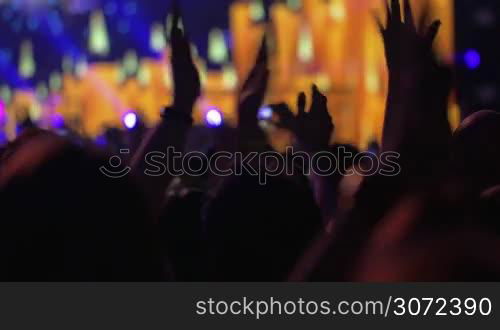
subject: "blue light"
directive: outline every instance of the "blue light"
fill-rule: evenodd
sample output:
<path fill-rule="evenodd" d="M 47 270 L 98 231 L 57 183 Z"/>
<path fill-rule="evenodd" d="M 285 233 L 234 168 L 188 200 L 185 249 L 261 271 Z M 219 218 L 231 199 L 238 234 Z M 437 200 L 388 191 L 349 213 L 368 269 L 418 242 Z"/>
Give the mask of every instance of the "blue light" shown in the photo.
<path fill-rule="evenodd" d="M 64 118 L 62 115 L 58 114 L 53 114 L 51 120 L 52 118 L 52 127 L 54 127 L 56 129 L 60 129 L 64 128 L 65 124 Z"/>
<path fill-rule="evenodd" d="M 217 109 L 213 108 L 209 110 L 208 110 L 205 117 L 206 123 L 210 126 L 214 127 L 218 127 L 222 125 L 223 118 L 221 112 Z"/>
<path fill-rule="evenodd" d="M 261 120 L 269 120 L 271 119 L 273 115 L 273 111 L 271 107 L 267 106 L 261 108 L 258 113 L 258 119 Z"/>
<path fill-rule="evenodd" d="M 107 145 L 108 143 L 106 137 L 103 135 L 99 136 L 94 140 L 94 141 L 97 146 L 103 147 Z"/>
<path fill-rule="evenodd" d="M 464 56 L 464 60 L 466 65 L 470 70 L 474 70 L 478 68 L 481 64 L 481 56 L 479 52 L 473 49 L 466 51 L 465 55 Z"/>

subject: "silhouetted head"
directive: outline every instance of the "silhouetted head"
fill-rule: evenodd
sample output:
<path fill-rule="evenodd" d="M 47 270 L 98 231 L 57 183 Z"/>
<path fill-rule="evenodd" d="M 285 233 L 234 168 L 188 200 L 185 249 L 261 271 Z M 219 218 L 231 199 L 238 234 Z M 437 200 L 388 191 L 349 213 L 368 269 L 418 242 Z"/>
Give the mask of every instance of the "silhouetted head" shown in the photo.
<path fill-rule="evenodd" d="M 20 139 L 8 153 L 1 165 L 0 174 L 0 206 L 2 213 L 0 224 L 0 280 L 60 281 L 127 281 L 160 279 L 159 263 L 155 255 L 154 240 L 152 236 L 152 224 L 148 220 L 148 213 L 135 186 L 125 179 L 112 179 L 105 176 L 99 171 L 100 167 L 107 164 L 107 160 L 75 145 L 60 137 L 44 131 L 40 131 Z"/>
<path fill-rule="evenodd" d="M 467 182 L 472 189 L 480 191 L 488 188 L 500 183 L 500 114 L 493 111 L 479 111 L 466 118 L 454 134 L 453 147 L 453 165 L 457 172 Z"/>
<path fill-rule="evenodd" d="M 208 259 L 214 280 L 243 281 L 275 281 L 284 280 L 292 269 L 299 256 L 317 233 L 321 225 L 321 217 L 310 190 L 287 177 L 270 177 L 266 184 L 259 184 L 259 178 L 247 175 L 230 178 L 208 209 L 206 217 L 206 227 L 208 239 Z"/>

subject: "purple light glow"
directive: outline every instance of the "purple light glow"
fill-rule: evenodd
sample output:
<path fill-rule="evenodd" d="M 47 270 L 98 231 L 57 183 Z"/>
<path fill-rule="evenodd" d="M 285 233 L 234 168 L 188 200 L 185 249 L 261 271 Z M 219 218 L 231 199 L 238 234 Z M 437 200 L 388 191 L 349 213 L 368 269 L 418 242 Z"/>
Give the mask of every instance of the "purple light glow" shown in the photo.
<path fill-rule="evenodd" d="M 131 129 L 132 129 L 136 126 L 137 122 L 137 115 L 133 112 L 127 112 L 123 117 L 123 122 L 126 128 Z"/>
<path fill-rule="evenodd" d="M 4 105 L 3 101 L 0 100 L 0 126 L 4 125 L 5 123 L 7 118 L 5 109 L 5 105 Z"/>
<path fill-rule="evenodd" d="M 273 111 L 271 107 L 267 106 L 261 108 L 258 113 L 258 119 L 261 120 L 269 120 L 271 119 L 273 115 Z"/>
<path fill-rule="evenodd" d="M 473 49 L 466 51 L 464 55 L 464 60 L 466 65 L 470 70 L 474 70 L 478 68 L 481 64 L 481 56 L 479 52 Z"/>
<path fill-rule="evenodd" d="M 52 118 L 52 126 L 57 129 L 59 129 L 63 128 L 65 124 L 64 117 L 60 114 L 53 114 L 51 120 Z"/>
<path fill-rule="evenodd" d="M 214 127 L 218 127 L 222 125 L 223 117 L 221 113 L 218 109 L 213 108 L 209 110 L 208 110 L 205 117 L 206 123 L 210 126 Z"/>

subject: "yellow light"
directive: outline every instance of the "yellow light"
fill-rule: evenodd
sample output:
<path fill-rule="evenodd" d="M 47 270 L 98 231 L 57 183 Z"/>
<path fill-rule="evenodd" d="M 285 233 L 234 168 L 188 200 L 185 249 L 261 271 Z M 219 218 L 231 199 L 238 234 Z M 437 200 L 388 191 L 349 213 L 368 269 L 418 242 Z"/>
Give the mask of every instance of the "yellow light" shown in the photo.
<path fill-rule="evenodd" d="M 330 16 L 335 20 L 339 21 L 343 21 L 346 17 L 346 9 L 345 7 L 344 0 L 330 0 L 329 11 Z"/>
<path fill-rule="evenodd" d="M 300 0 L 287 0 L 287 6 L 293 10 L 299 10 L 302 5 L 302 1 Z"/>
<path fill-rule="evenodd" d="M 96 11 L 91 14 L 90 18 L 89 49 L 91 53 L 97 55 L 101 56 L 105 56 L 109 54 L 110 50 L 109 39 L 106 24 L 105 17 L 101 11 Z"/>
<path fill-rule="evenodd" d="M 82 77 L 87 73 L 88 69 L 88 64 L 85 58 L 81 58 L 77 63 L 75 67 L 76 75 L 81 78 Z"/>
<path fill-rule="evenodd" d="M 33 56 L 33 49 L 31 41 L 24 41 L 21 45 L 19 65 L 19 73 L 21 77 L 26 78 L 31 78 L 34 76 L 36 69 L 36 65 Z"/>
<path fill-rule="evenodd" d="M 307 28 L 303 28 L 300 33 L 299 39 L 298 50 L 298 57 L 302 62 L 307 63 L 314 59 L 314 55 L 313 42 L 311 34 L 309 29 Z"/>
<path fill-rule="evenodd" d="M 163 26 L 159 23 L 154 23 L 151 28 L 150 45 L 151 49 L 159 53 L 163 51 L 166 47 L 166 43 L 165 36 L 163 30 Z"/>
<path fill-rule="evenodd" d="M 378 93 L 380 89 L 380 80 L 377 74 L 377 73 L 372 70 L 371 70 L 366 74 L 365 87 L 367 92 L 374 94 Z"/>
<path fill-rule="evenodd" d="M 147 66 L 143 65 L 141 65 L 141 66 L 139 69 L 137 78 L 140 85 L 141 84 L 143 86 L 147 86 L 150 82 L 151 78 L 151 74 L 149 69 Z"/>
<path fill-rule="evenodd" d="M 448 112 L 448 120 L 452 129 L 452 130 L 456 130 L 460 125 L 461 119 L 461 110 L 459 106 L 455 103 L 453 103 Z"/>
<path fill-rule="evenodd" d="M 54 92 L 60 90 L 62 86 L 62 78 L 60 73 L 58 72 L 54 72 L 50 75 L 49 82 L 50 90 Z"/>
<path fill-rule="evenodd" d="M 42 114 L 42 110 L 40 106 L 36 103 L 33 103 L 29 108 L 29 118 L 34 121 L 38 121 L 41 118 Z"/>
<path fill-rule="evenodd" d="M 203 61 L 199 60 L 200 61 L 196 61 L 195 64 L 198 70 L 200 79 L 200 83 L 203 88 L 206 85 L 208 78 L 207 68 L 205 63 Z"/>
<path fill-rule="evenodd" d="M 128 50 L 125 55 L 123 61 L 123 69 L 125 74 L 128 75 L 132 75 L 136 73 L 138 69 L 139 63 L 138 57 L 136 51 L 134 50 Z"/>
<path fill-rule="evenodd" d="M 232 65 L 228 65 L 223 68 L 223 83 L 225 88 L 229 89 L 233 89 L 237 86 L 238 82 L 238 80 L 236 72 L 233 66 Z"/>
<path fill-rule="evenodd" d="M 221 64 L 225 63 L 228 59 L 228 52 L 223 31 L 219 29 L 213 29 L 209 34 L 209 47 L 208 54 L 209 60 L 213 63 L 217 64 Z"/>
<path fill-rule="evenodd" d="M 331 88 L 331 80 L 327 73 L 320 73 L 316 78 L 316 84 L 321 92 L 326 92 L 330 90 Z"/>
<path fill-rule="evenodd" d="M 2 99 L 4 103 L 9 104 L 12 96 L 12 94 L 11 89 L 7 86 L 6 85 L 2 85 L 0 88 L 0 99 Z"/>
<path fill-rule="evenodd" d="M 119 84 L 123 83 L 126 79 L 126 75 L 124 71 L 123 67 L 119 67 L 116 74 L 116 82 Z"/>
<path fill-rule="evenodd" d="M 262 0 L 253 0 L 250 4 L 250 16 L 253 21 L 260 21 L 264 19 L 265 17 L 265 12 L 264 5 Z"/>
<path fill-rule="evenodd" d="M 171 88 L 173 84 L 172 82 L 172 78 L 170 74 L 166 69 L 163 73 L 163 82 L 165 87 L 170 88 Z"/>

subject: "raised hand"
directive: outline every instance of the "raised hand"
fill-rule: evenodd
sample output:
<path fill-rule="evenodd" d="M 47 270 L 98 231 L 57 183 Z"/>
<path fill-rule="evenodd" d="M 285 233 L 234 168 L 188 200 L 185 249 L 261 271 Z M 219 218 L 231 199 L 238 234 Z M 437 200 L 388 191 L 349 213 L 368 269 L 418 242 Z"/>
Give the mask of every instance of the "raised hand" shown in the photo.
<path fill-rule="evenodd" d="M 172 28 L 170 32 L 171 36 L 171 51 L 172 49 L 171 61 L 174 85 L 174 108 L 191 114 L 194 105 L 201 92 L 201 86 L 199 74 L 192 57 L 189 41 L 184 32 L 180 29 L 178 25 L 180 14 L 178 6 L 175 6 Z"/>
<path fill-rule="evenodd" d="M 163 119 L 146 136 L 141 146 L 136 153 L 131 163 L 133 171 L 141 182 L 152 213 L 155 217 L 159 216 L 164 200 L 166 190 L 173 177 L 167 173 L 157 176 L 146 175 L 148 167 L 146 159 L 150 153 L 171 148 L 179 152 L 184 149 L 188 132 L 192 124 L 192 115 L 193 107 L 201 92 L 200 78 L 192 57 L 188 39 L 178 25 L 180 15 L 177 5 L 174 9 L 174 17 L 171 32 L 171 60 L 174 84 L 174 103 L 172 108 L 163 113 Z M 170 159 L 165 161 L 174 161 Z"/>
<path fill-rule="evenodd" d="M 259 110 L 263 103 L 268 83 L 269 76 L 268 61 L 267 44 L 265 36 L 264 37 L 255 64 L 241 88 L 238 97 L 238 104 L 239 126 L 240 129 L 258 129 L 258 122 L 257 115 Z"/>
<path fill-rule="evenodd" d="M 298 107 L 298 111 L 297 120 L 298 124 L 297 131 L 297 135 L 300 140 L 311 148 L 326 148 L 329 144 L 334 128 L 331 117 L 328 111 L 327 100 L 326 96 L 320 92 L 316 85 L 312 85 L 312 101 L 310 109 L 308 113 L 305 111 L 306 97 L 304 93 L 300 94 L 297 101 Z"/>
<path fill-rule="evenodd" d="M 390 7 L 386 0 L 382 0 L 384 1 L 387 14 L 386 24 L 383 24 L 380 18 L 376 17 L 377 23 L 383 36 L 387 63 L 390 74 L 406 72 L 413 72 L 418 71 L 423 64 L 422 60 L 426 60 L 432 53 L 432 45 L 439 30 L 441 23 L 438 19 L 429 26 L 425 26 L 428 15 L 428 9 L 426 9 L 420 20 L 420 27 L 416 26 L 412 9 L 409 0 L 403 0 L 404 6 L 404 21 L 401 13 L 401 9 L 399 0 L 390 0 Z"/>
<path fill-rule="evenodd" d="M 298 113 L 295 117 L 286 104 L 281 104 L 273 107 L 280 120 L 280 126 L 291 130 L 296 136 L 300 143 L 304 144 L 308 148 L 315 150 L 326 148 L 329 144 L 334 128 L 331 117 L 328 111 L 327 102 L 327 98 L 318 89 L 316 85 L 312 85 L 312 103 L 309 112 L 306 112 L 306 97 L 305 93 L 300 93 L 297 99 Z"/>
<path fill-rule="evenodd" d="M 421 172 L 426 164 L 432 164 L 430 172 L 435 172 L 435 165 L 440 163 L 445 156 L 431 153 L 435 150 L 446 150 L 451 136 L 449 124 L 447 120 L 447 105 L 451 84 L 451 76 L 449 70 L 440 64 L 435 55 L 432 46 L 441 25 L 439 20 L 433 21 L 430 25 L 426 24 L 430 12 L 427 7 L 417 26 L 409 0 L 402 0 L 404 5 L 404 21 L 401 13 L 400 0 L 391 0 L 390 8 L 386 1 L 387 21 L 384 27 L 379 18 L 377 21 L 383 37 L 389 74 L 389 90 L 384 125 L 382 146 L 384 151 L 398 151 L 407 162 L 406 167 L 409 173 L 411 167 Z"/>

